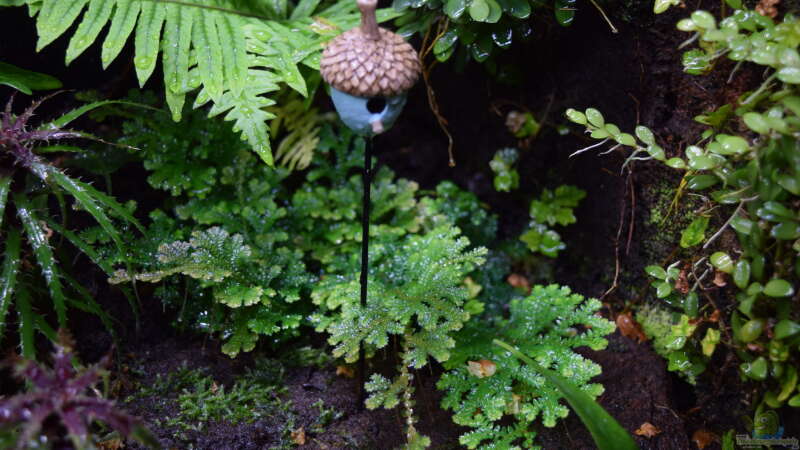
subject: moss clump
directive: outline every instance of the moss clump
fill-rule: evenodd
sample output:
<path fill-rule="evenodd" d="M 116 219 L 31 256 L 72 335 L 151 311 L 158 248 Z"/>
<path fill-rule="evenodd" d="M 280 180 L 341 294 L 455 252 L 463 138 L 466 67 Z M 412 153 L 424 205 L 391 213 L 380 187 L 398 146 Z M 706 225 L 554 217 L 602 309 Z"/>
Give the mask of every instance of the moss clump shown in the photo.
<path fill-rule="evenodd" d="M 187 432 L 203 432 L 211 423 L 226 423 L 234 425 L 251 423 L 264 418 L 285 423 L 283 441 L 289 442 L 289 434 L 295 427 L 295 415 L 291 409 L 291 402 L 281 399 L 286 390 L 283 377 L 284 369 L 282 362 L 262 358 L 243 376 L 236 379 L 229 386 L 218 382 L 203 369 L 194 369 L 184 366 L 164 376 L 159 374 L 151 384 L 141 386 L 135 395 L 126 398 L 126 403 L 147 398 L 156 399 L 155 411 L 169 418 L 157 419 L 155 425 L 175 430 L 177 439 L 184 442 L 193 440 Z"/>
<path fill-rule="evenodd" d="M 663 308 L 648 303 L 641 307 L 636 314 L 636 320 L 640 323 L 645 334 L 652 342 L 654 350 L 661 356 L 666 358 L 670 351 L 666 347 L 669 342 L 669 338 L 671 334 L 671 329 L 673 325 L 673 313 Z"/>

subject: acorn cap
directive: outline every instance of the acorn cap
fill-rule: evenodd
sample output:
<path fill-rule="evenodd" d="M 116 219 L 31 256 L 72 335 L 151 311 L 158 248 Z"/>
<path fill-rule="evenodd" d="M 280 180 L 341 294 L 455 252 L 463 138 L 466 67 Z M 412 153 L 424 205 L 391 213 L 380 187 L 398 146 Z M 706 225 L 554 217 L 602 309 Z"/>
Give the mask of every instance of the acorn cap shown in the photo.
<path fill-rule="evenodd" d="M 343 92 L 360 97 L 395 96 L 407 91 L 414 85 L 418 78 L 421 69 L 416 51 L 399 35 L 386 29 L 378 27 L 375 12 L 378 0 L 357 0 L 361 14 L 361 25 L 343 33 L 328 43 L 323 52 L 320 68 L 323 79 L 333 87 Z"/>

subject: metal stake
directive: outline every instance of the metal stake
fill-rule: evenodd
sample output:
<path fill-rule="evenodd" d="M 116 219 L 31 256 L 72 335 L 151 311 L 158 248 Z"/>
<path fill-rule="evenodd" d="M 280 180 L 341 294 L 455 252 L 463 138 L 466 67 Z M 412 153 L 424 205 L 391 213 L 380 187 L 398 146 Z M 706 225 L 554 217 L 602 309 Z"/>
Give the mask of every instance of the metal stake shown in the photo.
<path fill-rule="evenodd" d="M 370 200 L 372 173 L 372 167 L 371 163 L 372 155 L 372 138 L 368 137 L 365 141 L 365 155 L 362 182 L 363 191 L 362 214 L 362 246 L 360 284 L 360 300 L 362 308 L 367 307 L 368 279 L 368 265 L 370 210 Z M 364 386 L 366 378 L 365 349 L 362 341 L 359 346 L 358 395 L 359 409 L 363 409 L 366 396 Z"/>

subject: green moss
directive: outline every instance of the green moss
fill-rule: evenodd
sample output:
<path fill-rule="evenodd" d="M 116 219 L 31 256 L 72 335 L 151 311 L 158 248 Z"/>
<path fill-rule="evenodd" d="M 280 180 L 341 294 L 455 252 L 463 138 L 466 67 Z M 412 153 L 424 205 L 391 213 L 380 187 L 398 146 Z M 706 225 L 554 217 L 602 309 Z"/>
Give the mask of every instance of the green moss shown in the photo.
<path fill-rule="evenodd" d="M 279 361 L 262 358 L 257 360 L 253 368 L 229 385 L 219 383 L 203 369 L 192 369 L 184 366 L 164 376 L 159 374 L 153 383 L 141 385 L 136 393 L 125 400 L 129 403 L 136 400 L 150 397 L 158 400 L 154 409 L 172 417 L 160 420 L 155 424 L 175 429 L 180 440 L 189 441 L 188 431 L 203 432 L 210 423 L 221 422 L 232 424 L 252 423 L 263 418 L 285 423 L 283 439 L 288 443 L 289 433 L 295 426 L 295 416 L 291 409 L 291 402 L 280 398 L 287 392 L 283 382 L 284 366 Z"/>
<path fill-rule="evenodd" d="M 644 332 L 651 341 L 654 349 L 658 354 L 665 358 L 671 352 L 665 347 L 669 342 L 668 338 L 670 337 L 673 324 L 673 313 L 666 309 L 648 303 L 641 307 L 636 314 L 636 319 L 641 325 Z"/>
<path fill-rule="evenodd" d="M 671 208 L 677 191 L 678 181 L 662 181 L 646 187 L 643 194 L 646 204 L 650 205 L 650 209 L 646 211 L 644 222 L 648 229 L 648 238 L 643 243 L 646 253 L 647 259 L 651 261 L 658 261 L 666 255 L 676 244 L 680 239 L 681 233 L 691 222 L 695 216 L 695 211 L 701 207 L 700 201 L 684 192 L 675 208 Z"/>

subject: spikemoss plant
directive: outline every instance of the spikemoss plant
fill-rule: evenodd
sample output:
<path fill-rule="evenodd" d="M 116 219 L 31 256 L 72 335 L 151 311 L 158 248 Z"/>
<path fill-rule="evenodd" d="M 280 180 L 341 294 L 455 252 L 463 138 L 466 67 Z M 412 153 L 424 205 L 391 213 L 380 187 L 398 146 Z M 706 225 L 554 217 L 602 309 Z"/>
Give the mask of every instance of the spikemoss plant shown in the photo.
<path fill-rule="evenodd" d="M 254 349 L 260 336 L 270 335 L 279 341 L 293 335 L 312 312 L 310 302 L 297 301 L 313 288 L 316 301 L 339 292 L 337 286 L 352 282 L 359 271 L 361 237 L 360 214 L 362 183 L 358 171 L 363 165 L 364 141 L 346 129 L 324 125 L 320 130 L 314 155 L 307 170 L 290 176 L 288 169 L 264 167 L 228 127 L 205 117 L 201 112 L 186 111 L 184 124 L 174 124 L 166 115 L 134 116 L 125 125 L 124 142 L 136 146 L 146 168 L 150 169 L 149 184 L 172 194 L 161 210 L 154 210 L 144 238 L 136 241 L 133 273 L 121 266 L 122 258 L 105 249 L 121 270 L 112 279 L 116 282 L 134 279 L 162 284 L 156 295 L 181 310 L 181 322 L 225 337 L 224 351 L 231 356 Z M 399 179 L 385 166 L 375 173 L 372 187 L 371 238 L 374 262 L 385 258 L 372 269 L 376 279 L 390 280 L 403 264 L 424 265 L 421 261 L 399 260 L 415 253 L 404 246 L 425 244 L 432 251 L 440 246 L 450 246 L 435 257 L 445 260 L 467 245 L 454 228 L 454 223 L 461 224 L 480 241 L 493 240 L 497 220 L 486 212 L 474 195 L 462 191 L 451 183 L 444 183 L 426 197 L 411 180 Z M 325 310 L 316 316 L 323 330 L 334 315 Z M 471 269 L 465 267 L 456 283 L 460 284 Z"/>
<path fill-rule="evenodd" d="M 378 243 L 371 247 L 368 303 L 363 308 L 359 301 L 359 283 L 354 274 L 330 277 L 318 285 L 313 294 L 314 301 L 323 311 L 314 316 L 318 331 L 328 331 L 335 356 L 343 356 L 346 361 L 353 362 L 357 359 L 360 344 L 366 345 L 368 353 L 387 346 L 391 336 L 398 336 L 402 347 L 397 376 L 390 380 L 379 374 L 373 374 L 367 386 L 370 395 L 366 402 L 368 408 L 386 407 L 393 408 L 402 402 L 405 417 L 408 446 L 424 448 L 428 440 L 416 433 L 413 409 L 413 374 L 409 369 L 418 369 L 427 365 L 431 358 L 441 362 L 448 360 L 455 345 L 453 333 L 461 328 L 471 315 L 464 307 L 470 293 L 462 283 L 467 274 L 483 261 L 486 250 L 482 248 L 467 251 L 469 240 L 459 236 L 459 230 L 451 226 L 436 228 L 422 235 L 415 235 L 396 243 Z"/>
<path fill-rule="evenodd" d="M 595 350 L 603 349 L 607 344 L 605 337 L 615 329 L 613 323 L 596 315 L 601 303 L 595 299 L 587 299 L 564 286 L 534 286 L 530 296 L 511 301 L 509 318 L 497 322 L 493 327 L 479 321 L 472 322 L 456 336 L 458 344 L 451 358 L 444 363 L 449 370 L 442 376 L 436 387 L 447 392 L 441 403 L 443 407 L 454 411 L 453 419 L 457 424 L 469 427 L 473 430 L 461 436 L 460 443 L 470 448 L 511 449 L 531 448 L 535 446 L 533 424 L 539 418 L 546 427 L 552 427 L 569 413 L 561 392 L 533 368 L 522 363 L 512 354 L 493 345 L 492 339 L 499 336 L 544 367 L 552 369 L 578 386 L 593 398 L 603 393 L 603 387 L 589 381 L 601 372 L 600 366 L 574 352 L 575 348 L 586 346 Z"/>
<path fill-rule="evenodd" d="M 168 191 L 173 196 L 164 204 L 165 210 L 150 211 L 151 222 L 143 238 L 133 245 L 135 271 L 120 266 L 110 281 L 118 283 L 134 279 L 149 282 L 167 281 L 157 293 L 163 300 L 181 308 L 180 320 L 206 332 L 220 333 L 226 340 L 222 351 L 231 356 L 254 349 L 260 335 L 277 335 L 285 339 L 295 334 L 304 312 L 293 305 L 311 279 L 302 260 L 303 253 L 293 245 L 287 227 L 286 193 L 280 183 L 290 173 L 285 169 L 272 169 L 260 164 L 242 141 L 225 124 L 207 119 L 201 112 L 186 112 L 186 120 L 179 125 L 169 120 L 167 114 L 135 115 L 124 124 L 125 135 L 122 140 L 141 149 L 134 154 L 143 158 L 144 166 L 152 171 L 147 180 L 155 188 Z M 107 252 L 109 260 L 120 264 L 123 258 Z M 190 303 L 178 292 L 184 292 L 193 298 Z M 178 273 L 187 276 L 178 280 Z"/>

